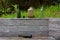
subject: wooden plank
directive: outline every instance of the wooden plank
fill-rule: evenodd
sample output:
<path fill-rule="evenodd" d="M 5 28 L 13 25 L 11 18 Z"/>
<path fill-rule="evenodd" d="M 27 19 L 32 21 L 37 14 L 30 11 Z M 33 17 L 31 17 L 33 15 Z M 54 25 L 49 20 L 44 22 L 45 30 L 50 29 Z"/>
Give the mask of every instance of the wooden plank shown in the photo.
<path fill-rule="evenodd" d="M 49 32 L 47 31 L 49 31 L 48 24 L 49 20 L 47 19 L 0 19 L 0 36 L 13 36 L 24 35 L 25 36 L 33 34 L 31 35 L 33 36 L 49 36 Z"/>

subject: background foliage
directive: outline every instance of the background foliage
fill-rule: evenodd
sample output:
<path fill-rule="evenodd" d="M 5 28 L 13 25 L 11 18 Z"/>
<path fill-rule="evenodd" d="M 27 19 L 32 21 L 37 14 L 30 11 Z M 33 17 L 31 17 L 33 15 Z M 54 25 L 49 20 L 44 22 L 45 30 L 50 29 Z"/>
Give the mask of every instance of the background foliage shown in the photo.
<path fill-rule="evenodd" d="M 44 6 L 44 16 L 53 17 L 54 16 L 54 17 L 57 17 L 56 14 L 60 13 L 59 10 L 60 10 L 60 4 L 59 4 L 60 3 L 60 0 L 0 0 L 0 16 L 4 16 L 4 17 L 7 16 L 8 13 L 10 16 L 12 16 L 12 19 L 13 17 L 16 17 L 17 13 L 18 10 L 17 10 L 17 6 L 19 4 L 19 9 L 22 10 L 21 12 L 22 18 L 23 16 L 27 17 L 27 14 L 26 13 L 28 13 L 26 11 L 31 6 L 34 7 L 34 10 L 38 12 L 35 12 L 36 15 L 35 14 L 36 18 L 38 17 L 39 18 L 41 16 L 41 10 L 40 10 L 42 5 Z M 12 16 L 12 15 L 15 15 L 15 16 Z M 40 16 L 38 16 L 40 14 Z M 11 15 L 11 14 L 13 14 Z M 23 10 L 24 10 L 24 11 Z M 58 11 L 57 10 L 58 10 Z M 47 12 L 48 11 L 48 12 Z M 23 13 L 23 14 L 22 14 Z M 9 17 L 9 16 L 8 16 Z M 58 17 L 59 17 L 59 16 Z"/>

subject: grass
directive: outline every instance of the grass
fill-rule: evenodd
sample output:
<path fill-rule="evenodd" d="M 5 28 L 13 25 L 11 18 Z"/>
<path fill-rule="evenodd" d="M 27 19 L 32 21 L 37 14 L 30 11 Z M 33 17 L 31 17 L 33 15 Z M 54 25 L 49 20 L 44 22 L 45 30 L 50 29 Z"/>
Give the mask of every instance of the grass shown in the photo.
<path fill-rule="evenodd" d="M 58 5 L 54 5 L 56 6 L 44 7 L 44 11 L 41 12 L 41 7 L 36 9 L 34 7 L 34 12 L 35 18 L 60 18 L 60 4 L 58 8 Z M 8 15 L 4 15 L 1 17 L 0 18 L 16 18 L 17 17 L 17 13 L 13 13 L 15 14 Z M 27 11 L 23 11 L 22 9 L 21 13 L 21 17 L 22 19 L 24 15 L 26 19 L 27 17 L 28 19 Z M 42 13 L 43 13 L 43 14 L 42 15 Z"/>
<path fill-rule="evenodd" d="M 44 10 L 44 14 L 45 18 L 60 18 L 60 7 L 59 9 L 57 4 L 56 6 L 51 6 L 48 8 Z"/>

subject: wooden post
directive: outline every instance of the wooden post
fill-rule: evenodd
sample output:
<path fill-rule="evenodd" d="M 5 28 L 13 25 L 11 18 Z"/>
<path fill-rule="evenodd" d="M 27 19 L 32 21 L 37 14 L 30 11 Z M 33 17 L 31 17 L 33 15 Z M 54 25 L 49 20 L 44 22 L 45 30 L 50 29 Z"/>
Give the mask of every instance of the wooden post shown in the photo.
<path fill-rule="evenodd" d="M 28 18 L 34 18 L 35 16 L 34 15 L 34 11 L 32 7 L 31 6 L 28 10 Z"/>

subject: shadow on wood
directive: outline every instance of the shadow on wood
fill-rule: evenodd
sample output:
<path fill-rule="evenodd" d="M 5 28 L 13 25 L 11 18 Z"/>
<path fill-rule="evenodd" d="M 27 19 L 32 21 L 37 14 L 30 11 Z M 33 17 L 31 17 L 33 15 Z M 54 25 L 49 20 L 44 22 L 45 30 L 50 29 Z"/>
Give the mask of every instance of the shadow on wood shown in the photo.
<path fill-rule="evenodd" d="M 28 38 L 32 38 L 32 35 L 28 36 L 18 35 L 18 37 Z"/>

